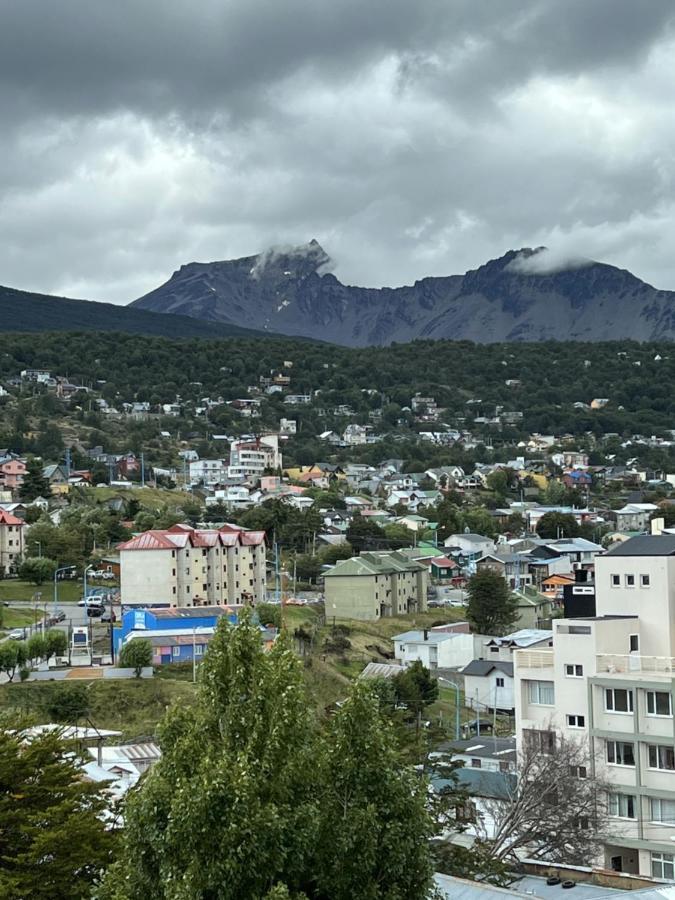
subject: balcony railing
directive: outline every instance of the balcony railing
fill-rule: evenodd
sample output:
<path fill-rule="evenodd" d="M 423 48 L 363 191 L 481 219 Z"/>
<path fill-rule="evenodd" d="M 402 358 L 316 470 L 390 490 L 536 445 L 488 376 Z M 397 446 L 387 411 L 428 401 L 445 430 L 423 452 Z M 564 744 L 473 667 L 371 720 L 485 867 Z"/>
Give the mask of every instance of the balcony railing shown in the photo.
<path fill-rule="evenodd" d="M 675 657 L 655 656 L 650 656 L 635 654 L 597 654 L 596 659 L 597 673 L 631 673 L 670 674 L 675 672 Z"/>
<path fill-rule="evenodd" d="M 516 650 L 514 653 L 514 661 L 516 670 L 527 668 L 532 669 L 552 668 L 554 660 L 554 650 Z"/>

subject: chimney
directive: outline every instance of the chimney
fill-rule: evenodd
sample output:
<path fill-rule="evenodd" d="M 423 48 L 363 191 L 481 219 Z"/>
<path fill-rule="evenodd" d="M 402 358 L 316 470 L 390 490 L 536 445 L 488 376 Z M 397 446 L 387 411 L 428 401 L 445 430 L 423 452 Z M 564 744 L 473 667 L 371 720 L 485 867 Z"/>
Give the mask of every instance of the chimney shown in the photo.
<path fill-rule="evenodd" d="M 428 641 L 428 634 L 429 634 L 427 629 L 424 629 L 423 632 L 424 641 Z"/>

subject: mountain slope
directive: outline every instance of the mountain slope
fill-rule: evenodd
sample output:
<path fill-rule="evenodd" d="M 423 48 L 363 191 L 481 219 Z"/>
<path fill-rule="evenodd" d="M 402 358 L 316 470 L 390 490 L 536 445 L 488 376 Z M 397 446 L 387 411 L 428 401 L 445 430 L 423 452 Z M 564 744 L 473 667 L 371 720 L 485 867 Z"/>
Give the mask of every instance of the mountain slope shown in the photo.
<path fill-rule="evenodd" d="M 0 286 L 0 332 L 85 331 L 123 332 L 171 337 L 195 337 L 262 336 L 258 333 L 235 325 L 204 322 L 184 315 L 166 316 L 154 312 L 111 304 L 64 298 L 33 293 Z"/>
<path fill-rule="evenodd" d="M 546 271 L 546 249 L 513 251 L 462 276 L 428 277 L 409 286 L 375 289 L 344 285 L 327 270 L 331 259 L 315 240 L 306 245 L 225 262 L 191 263 L 180 268 L 166 283 L 130 305 L 134 308 L 187 316 L 290 335 L 303 335 L 349 346 L 382 345 L 421 337 L 465 339 L 479 342 L 561 340 L 593 341 L 631 338 L 639 340 L 675 339 L 675 293 L 654 289 L 623 269 L 587 260 L 568 264 L 562 269 Z"/>

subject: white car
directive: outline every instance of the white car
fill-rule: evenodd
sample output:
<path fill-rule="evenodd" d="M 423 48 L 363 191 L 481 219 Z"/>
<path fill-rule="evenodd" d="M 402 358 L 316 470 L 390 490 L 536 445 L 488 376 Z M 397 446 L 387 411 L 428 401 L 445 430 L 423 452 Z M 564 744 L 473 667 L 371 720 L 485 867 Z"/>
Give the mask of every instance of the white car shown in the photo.
<path fill-rule="evenodd" d="M 26 635 L 26 631 L 23 629 L 15 629 L 9 633 L 8 638 L 11 640 L 18 640 L 20 641 L 25 639 Z"/>
<path fill-rule="evenodd" d="M 83 598 L 78 601 L 78 606 L 81 607 L 89 606 L 90 607 L 94 606 L 98 607 L 102 607 L 105 602 L 103 598 L 98 596 L 89 596 L 86 600 Z"/>

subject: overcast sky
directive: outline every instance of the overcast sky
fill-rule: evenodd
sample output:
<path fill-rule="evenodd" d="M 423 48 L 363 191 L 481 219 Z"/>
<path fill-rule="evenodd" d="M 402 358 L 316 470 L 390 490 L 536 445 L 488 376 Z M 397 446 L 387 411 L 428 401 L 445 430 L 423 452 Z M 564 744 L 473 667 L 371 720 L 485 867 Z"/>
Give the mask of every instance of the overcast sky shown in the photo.
<path fill-rule="evenodd" d="M 675 7 L 669 0 L 158 0 L 0 0 L 0 283 L 26 289 L 118 302 L 129 302 L 167 279 L 181 263 L 247 256 L 272 245 L 305 242 L 315 236 L 335 261 L 335 274 L 346 282 L 375 286 L 404 284 L 425 275 L 460 273 L 514 248 L 547 244 L 558 257 L 585 255 L 625 267 L 659 287 L 675 289 L 675 118 Z"/>

